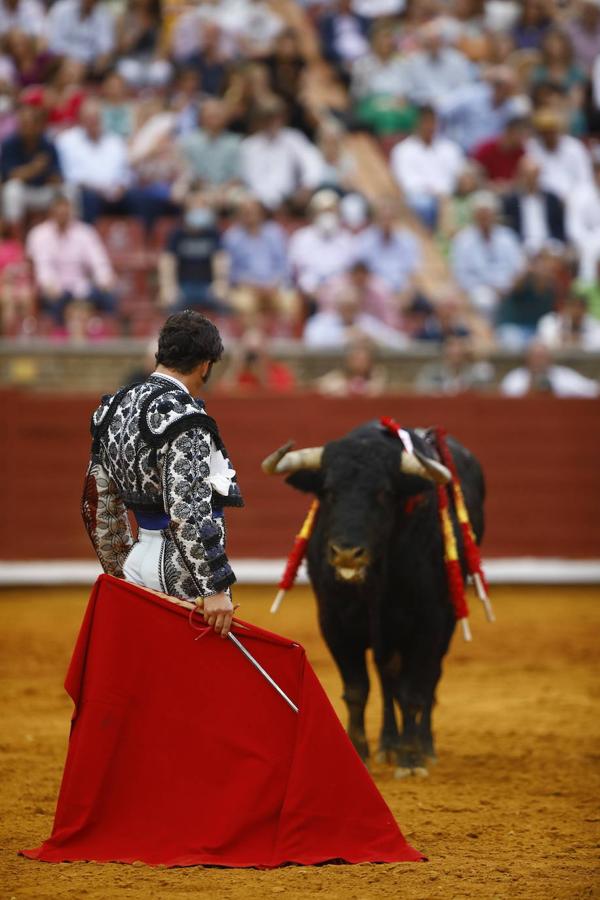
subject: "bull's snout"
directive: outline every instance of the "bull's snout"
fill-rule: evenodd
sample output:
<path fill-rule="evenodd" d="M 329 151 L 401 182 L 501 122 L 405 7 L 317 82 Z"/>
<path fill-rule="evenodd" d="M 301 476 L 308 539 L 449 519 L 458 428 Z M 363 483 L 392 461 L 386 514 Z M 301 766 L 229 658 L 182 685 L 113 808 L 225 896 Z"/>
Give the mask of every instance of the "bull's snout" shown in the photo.
<path fill-rule="evenodd" d="M 330 565 L 335 569 L 336 577 L 341 580 L 349 582 L 359 583 L 364 581 L 367 569 L 370 562 L 370 554 L 365 548 L 358 546 L 343 546 L 331 540 L 328 547 L 328 557 Z"/>

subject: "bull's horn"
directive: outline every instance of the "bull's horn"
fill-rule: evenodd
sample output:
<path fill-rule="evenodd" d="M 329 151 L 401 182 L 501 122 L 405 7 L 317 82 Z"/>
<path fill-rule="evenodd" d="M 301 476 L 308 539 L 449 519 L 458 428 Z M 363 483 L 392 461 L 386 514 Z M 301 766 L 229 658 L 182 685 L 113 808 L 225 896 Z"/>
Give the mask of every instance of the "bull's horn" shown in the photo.
<path fill-rule="evenodd" d="M 416 475 L 439 484 L 446 484 L 450 482 L 452 477 L 450 472 L 444 465 L 421 454 L 415 451 L 414 453 L 403 452 L 401 456 L 401 471 L 405 474 L 412 475 Z"/>
<path fill-rule="evenodd" d="M 304 469 L 316 470 L 320 468 L 323 447 L 305 448 L 289 452 L 294 442 L 290 441 L 269 455 L 262 463 L 263 472 L 267 474 L 289 474 Z"/>

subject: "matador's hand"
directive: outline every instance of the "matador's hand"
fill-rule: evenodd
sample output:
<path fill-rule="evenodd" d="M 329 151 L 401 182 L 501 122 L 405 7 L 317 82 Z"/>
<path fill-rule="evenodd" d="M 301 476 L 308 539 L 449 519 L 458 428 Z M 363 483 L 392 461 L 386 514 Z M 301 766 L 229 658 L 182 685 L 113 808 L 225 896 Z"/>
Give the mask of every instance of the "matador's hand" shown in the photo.
<path fill-rule="evenodd" d="M 205 622 L 224 638 L 226 638 L 231 628 L 231 623 L 234 612 L 237 607 L 234 607 L 230 597 L 224 593 L 219 593 L 214 595 L 204 598 L 202 608 Z"/>

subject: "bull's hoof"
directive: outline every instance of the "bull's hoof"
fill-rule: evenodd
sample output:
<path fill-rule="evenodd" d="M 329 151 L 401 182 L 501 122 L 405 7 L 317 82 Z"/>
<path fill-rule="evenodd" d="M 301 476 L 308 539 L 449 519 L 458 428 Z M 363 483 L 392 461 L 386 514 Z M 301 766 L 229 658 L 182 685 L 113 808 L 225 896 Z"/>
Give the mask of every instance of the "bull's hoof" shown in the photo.
<path fill-rule="evenodd" d="M 399 780 L 411 777 L 424 778 L 428 777 L 428 770 L 422 766 L 408 767 L 398 766 L 394 773 L 394 777 Z"/>
<path fill-rule="evenodd" d="M 388 748 L 384 749 L 379 749 L 376 754 L 375 759 L 378 764 L 387 764 L 391 765 L 396 763 L 397 759 L 397 753 L 395 750 Z"/>

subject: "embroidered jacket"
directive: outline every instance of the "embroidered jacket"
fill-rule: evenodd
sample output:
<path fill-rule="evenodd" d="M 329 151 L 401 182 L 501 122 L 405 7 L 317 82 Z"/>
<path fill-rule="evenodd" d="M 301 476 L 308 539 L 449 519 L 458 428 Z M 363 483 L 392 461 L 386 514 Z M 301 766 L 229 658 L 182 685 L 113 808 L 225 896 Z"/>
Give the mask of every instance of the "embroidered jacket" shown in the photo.
<path fill-rule="evenodd" d="M 164 540 L 161 570 L 165 592 L 186 599 L 213 594 L 224 590 L 236 581 L 225 552 L 225 531 L 222 517 L 213 514 L 224 506 L 243 506 L 243 501 L 215 421 L 204 412 L 202 402 L 196 400 L 173 380 L 154 373 L 147 381 L 103 397 L 91 420 L 92 450 L 83 490 L 82 512 L 86 528 L 105 572 L 121 577 L 125 560 L 134 542 L 127 514 L 128 507 L 137 514 L 164 517 Z"/>

